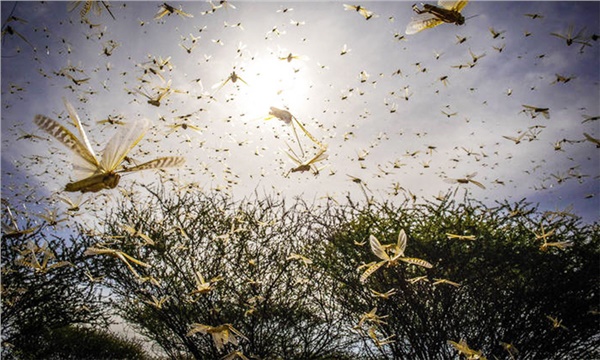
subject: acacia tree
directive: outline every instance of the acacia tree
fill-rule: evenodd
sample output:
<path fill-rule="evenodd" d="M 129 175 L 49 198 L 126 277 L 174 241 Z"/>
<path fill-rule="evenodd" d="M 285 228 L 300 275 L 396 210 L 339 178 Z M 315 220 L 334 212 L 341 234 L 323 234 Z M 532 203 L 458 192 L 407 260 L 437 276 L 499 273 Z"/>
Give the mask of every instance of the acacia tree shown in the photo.
<path fill-rule="evenodd" d="M 90 247 L 96 261 L 102 268 L 105 284 L 118 297 L 114 304 L 122 316 L 137 327 L 140 332 L 156 342 L 170 358 L 216 359 L 238 351 L 249 357 L 299 359 L 343 358 L 350 339 L 345 334 L 345 323 L 337 315 L 339 306 L 330 295 L 327 275 L 303 256 L 317 239 L 314 235 L 322 224 L 314 219 L 319 216 L 318 211 L 299 200 L 290 205 L 267 198 L 234 203 L 225 196 L 195 192 L 167 193 L 162 189 L 146 188 L 148 195 L 127 199 L 106 219 L 102 237 L 84 236 L 79 241 Z M 216 329 L 228 325 L 236 331 L 220 337 Z M 206 332 L 189 333 L 199 323 Z M 107 248 L 125 255 L 108 257 Z"/>
<path fill-rule="evenodd" d="M 467 198 L 460 201 L 450 195 L 425 204 L 357 203 L 309 205 L 298 199 L 291 204 L 266 198 L 235 202 L 220 193 L 174 192 L 146 187 L 145 194 L 131 194 L 104 221 L 105 228 L 96 235 L 82 234 L 76 242 L 87 248 L 86 252 L 115 297 L 113 308 L 159 345 L 169 358 L 213 359 L 229 356 L 267 359 L 384 358 L 430 359 L 456 357 L 459 351 L 468 358 L 589 358 L 598 356 L 600 335 L 598 330 L 599 224 L 582 224 L 578 218 L 565 212 L 543 212 L 523 201 L 514 204 L 500 203 L 491 207 Z M 406 245 L 395 244 L 401 231 L 406 232 Z M 375 252 L 369 240 L 372 234 L 381 243 Z M 374 269 L 369 277 L 361 276 L 368 268 Z"/>
<path fill-rule="evenodd" d="M 343 316 L 354 319 L 356 331 L 362 342 L 359 352 L 371 358 L 438 359 L 452 358 L 458 353 L 450 341 L 461 347 L 466 357 L 525 358 L 592 358 L 598 356 L 600 344 L 598 309 L 599 230 L 597 224 L 583 224 L 572 214 L 556 212 L 543 212 L 522 201 L 513 205 L 502 203 L 494 207 L 487 207 L 476 201 L 466 199 L 460 202 L 448 197 L 416 206 L 406 202 L 398 206 L 387 203 L 361 206 L 351 204 L 341 215 L 345 220 L 340 227 L 324 229 L 322 245 L 314 250 L 313 258 L 334 280 L 336 289 L 331 293 L 344 309 Z M 362 284 L 358 279 L 365 268 L 357 270 L 361 265 L 380 260 L 372 251 L 368 241 L 370 235 L 375 235 L 384 245 L 395 243 L 400 230 L 405 230 L 408 238 L 406 256 L 423 259 L 434 265 L 430 270 L 400 261 L 396 266 L 382 266 Z"/>
<path fill-rule="evenodd" d="M 108 309 L 95 284 L 89 281 L 85 273 L 93 270 L 94 266 L 84 254 L 86 248 L 71 239 L 65 239 L 51 233 L 51 223 L 36 224 L 26 220 L 26 214 L 18 213 L 3 199 L 3 218 L 1 272 L 2 270 L 2 357 L 24 359 L 81 357 L 85 352 L 77 352 L 93 345 L 103 348 L 103 352 L 87 353 L 88 356 L 119 358 L 123 356 L 131 358 L 141 358 L 143 352 L 124 339 L 117 339 L 109 334 L 98 334 L 90 328 L 105 328 L 109 323 Z M 95 335 L 94 342 L 84 342 L 84 338 L 90 339 Z M 89 330 L 84 330 L 80 326 L 86 326 Z"/>

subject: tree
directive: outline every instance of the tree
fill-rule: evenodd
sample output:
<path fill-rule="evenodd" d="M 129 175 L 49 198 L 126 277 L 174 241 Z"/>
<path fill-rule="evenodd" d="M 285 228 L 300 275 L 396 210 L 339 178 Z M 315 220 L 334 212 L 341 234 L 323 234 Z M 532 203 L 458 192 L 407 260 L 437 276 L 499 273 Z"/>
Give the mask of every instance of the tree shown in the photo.
<path fill-rule="evenodd" d="M 591 358 L 600 356 L 600 334 L 598 330 L 599 224 L 584 224 L 570 212 L 542 211 L 524 201 L 486 205 L 470 198 L 457 199 L 452 194 L 419 204 L 368 201 L 365 205 L 349 201 L 341 205 L 330 200 L 312 205 L 295 198 L 291 204 L 270 197 L 256 198 L 235 202 L 223 194 L 192 191 L 168 191 L 166 185 L 127 195 L 102 222 L 103 231 L 81 231 L 75 241 L 96 277 L 103 277 L 102 285 L 111 290 L 111 306 L 143 334 L 159 345 L 169 358 L 189 359 L 246 358 L 275 359 L 438 359 L 465 357 L 470 359 L 563 358 Z"/>
<path fill-rule="evenodd" d="M 25 213 L 17 213 L 3 200 L 4 209 L 3 213 L 2 260 L 2 358 L 36 359 L 45 356 L 53 351 L 55 332 L 74 325 L 107 326 L 108 322 L 107 307 L 95 284 L 89 281 L 85 275 L 85 271 L 93 271 L 94 266 L 83 254 L 85 248 L 72 239 L 66 240 L 54 235 L 50 235 L 49 223 L 38 225 L 26 220 Z"/>
<path fill-rule="evenodd" d="M 26 352 L 20 352 L 19 358 L 40 359 L 72 360 L 91 359 L 116 359 L 141 360 L 150 358 L 143 349 L 139 341 L 129 339 L 121 335 L 119 335 L 103 330 L 70 325 L 60 328 L 53 329 L 43 333 L 34 347 L 30 347 Z"/>
<path fill-rule="evenodd" d="M 259 358 L 311 359 L 342 358 L 349 339 L 345 336 L 344 323 L 336 318 L 337 305 L 328 291 L 326 275 L 311 265 L 311 260 L 302 256 L 316 239 L 312 236 L 319 224 L 315 222 L 316 210 L 299 200 L 290 206 L 270 199 L 244 201 L 236 203 L 218 194 L 209 195 L 195 192 L 167 193 L 162 189 L 146 188 L 150 196 L 126 200 L 106 219 L 102 237 L 83 236 L 79 241 L 89 247 L 88 252 L 101 267 L 107 285 L 119 299 L 113 303 L 122 317 L 137 326 L 141 333 L 153 340 L 172 358 L 216 359 L 236 351 Z"/>
<path fill-rule="evenodd" d="M 356 327 L 363 344 L 360 352 L 373 358 L 440 359 L 453 357 L 459 352 L 451 343 L 468 345 L 463 354 L 468 357 L 523 358 L 590 358 L 598 356 L 600 340 L 598 311 L 599 247 L 600 234 L 597 224 L 581 224 L 576 216 L 563 212 L 543 212 L 523 201 L 514 204 L 500 203 L 491 208 L 468 198 L 461 202 L 448 196 L 436 201 L 413 206 L 407 202 L 398 206 L 387 203 L 362 206 L 351 205 L 342 216 L 347 220 L 342 226 L 325 231 L 321 248 L 316 248 L 314 260 L 337 282 L 336 290 L 332 292 L 345 310 L 344 315 L 353 317 L 356 325 L 362 320 L 362 328 Z M 373 234 L 384 244 L 393 244 L 402 229 L 408 236 L 407 256 L 423 259 L 433 264 L 431 269 L 400 262 L 397 266 L 382 267 L 361 284 L 358 278 L 364 270 L 356 268 L 379 259 L 371 251 L 368 240 Z"/>

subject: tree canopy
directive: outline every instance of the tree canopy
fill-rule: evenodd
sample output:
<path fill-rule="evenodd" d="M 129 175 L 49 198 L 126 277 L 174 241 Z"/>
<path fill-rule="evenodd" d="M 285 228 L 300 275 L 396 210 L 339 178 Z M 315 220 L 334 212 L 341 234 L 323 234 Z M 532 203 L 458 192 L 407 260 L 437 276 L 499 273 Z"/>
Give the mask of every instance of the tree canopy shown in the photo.
<path fill-rule="evenodd" d="M 96 264 L 84 254 L 86 247 L 67 235 L 54 233 L 53 224 L 34 225 L 31 221 L 24 221 L 22 215 L 4 201 L 3 218 L 1 279 L 2 289 L 1 297 L 2 341 L 2 359 L 60 359 L 115 358 L 141 359 L 146 356 L 139 343 L 103 330 L 109 325 L 111 312 L 106 294 L 102 292 L 98 280 L 102 277 L 96 270 Z"/>
<path fill-rule="evenodd" d="M 101 236 L 82 235 L 78 242 L 85 245 L 116 299 L 113 304 L 121 316 L 135 325 L 140 332 L 157 343 L 169 357 L 204 359 L 226 357 L 271 359 L 382 358 L 431 359 L 461 356 L 469 358 L 556 358 L 597 356 L 599 351 L 598 285 L 598 224 L 584 224 L 570 212 L 542 211 L 524 201 L 487 206 L 470 198 L 459 199 L 451 194 L 422 204 L 356 203 L 338 204 L 332 201 L 309 204 L 299 198 L 289 203 L 269 197 L 234 202 L 220 193 L 181 192 L 176 194 L 148 187 L 149 197 L 125 200 L 106 220 Z M 373 272 L 361 282 L 361 275 L 379 261 Z M 372 235 L 380 243 L 377 251 L 369 241 Z M 405 244 L 397 243 L 400 232 L 406 233 Z"/>

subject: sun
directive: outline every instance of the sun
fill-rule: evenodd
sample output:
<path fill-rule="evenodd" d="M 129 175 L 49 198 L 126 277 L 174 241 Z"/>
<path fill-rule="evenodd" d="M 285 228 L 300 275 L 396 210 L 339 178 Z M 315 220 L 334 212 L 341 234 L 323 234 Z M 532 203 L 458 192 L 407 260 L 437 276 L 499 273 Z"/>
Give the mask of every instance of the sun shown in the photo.
<path fill-rule="evenodd" d="M 299 108 L 306 98 L 310 87 L 309 74 L 305 63 L 300 60 L 287 61 L 286 59 L 282 60 L 276 57 L 267 58 L 253 61 L 244 66 L 244 71 L 238 74 L 247 82 L 248 86 L 241 86 L 239 92 L 236 96 L 236 102 L 243 108 L 246 115 L 251 118 L 268 116 L 269 107 L 286 108 L 293 112 L 295 108 Z"/>

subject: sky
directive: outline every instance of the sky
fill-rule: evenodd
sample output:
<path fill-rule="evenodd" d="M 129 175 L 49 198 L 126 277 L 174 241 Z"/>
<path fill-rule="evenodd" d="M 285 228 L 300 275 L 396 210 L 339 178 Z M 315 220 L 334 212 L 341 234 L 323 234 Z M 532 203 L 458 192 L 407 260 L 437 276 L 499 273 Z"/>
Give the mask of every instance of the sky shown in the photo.
<path fill-rule="evenodd" d="M 123 175 L 118 188 L 84 196 L 87 213 L 100 213 L 121 195 L 120 189 L 134 189 L 169 178 L 173 187 L 224 191 L 238 200 L 255 194 L 305 198 L 308 202 L 332 199 L 343 203 L 347 193 L 356 201 L 403 200 L 414 195 L 419 203 L 456 189 L 491 206 L 495 201 L 528 199 L 545 210 L 570 210 L 587 221 L 598 221 L 600 163 L 598 146 L 585 137 L 600 139 L 599 43 L 591 37 L 600 33 L 600 2 L 469 2 L 463 10 L 465 25 L 445 24 L 406 36 L 406 26 L 418 15 L 411 9 L 412 2 L 349 2 L 327 1 L 280 2 L 232 1 L 215 9 L 209 2 L 168 2 L 190 16 L 168 15 L 155 19 L 162 2 L 107 2 L 115 19 L 102 7 L 101 13 L 89 12 L 87 24 L 81 21 L 81 4 L 70 13 L 68 2 L 2 2 L 1 114 L 2 198 L 36 212 L 68 209 L 57 197 L 79 197 L 62 191 L 67 183 L 77 180 L 72 169 L 73 153 L 33 123 L 35 114 L 47 115 L 77 133 L 66 115 L 63 97 L 75 106 L 96 154 L 100 154 L 108 140 L 125 127 L 100 121 L 115 118 L 127 124 L 146 117 L 152 126 L 128 156 L 133 165 L 164 156 L 185 156 L 185 166 L 164 171 L 150 170 Z M 320 171 L 290 172 L 298 165 L 285 153 L 291 149 L 302 163 L 319 152 L 318 143 L 326 149 L 327 158 L 315 164 Z M 298 128 L 269 117 L 270 106 L 288 110 L 317 141 L 313 141 Z M 170 92 L 154 107 L 142 93 L 153 96 L 170 85 Z M 375 14 L 368 20 L 356 11 L 346 10 L 344 4 L 360 5 Z M 523 105 L 548 109 L 549 119 L 540 113 L 528 114 Z M 572 44 L 553 33 L 566 35 L 572 25 L 572 35 L 582 35 Z M 483 185 L 452 183 L 475 173 L 472 179 Z M 234 71 L 240 79 L 224 83 Z"/>

